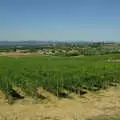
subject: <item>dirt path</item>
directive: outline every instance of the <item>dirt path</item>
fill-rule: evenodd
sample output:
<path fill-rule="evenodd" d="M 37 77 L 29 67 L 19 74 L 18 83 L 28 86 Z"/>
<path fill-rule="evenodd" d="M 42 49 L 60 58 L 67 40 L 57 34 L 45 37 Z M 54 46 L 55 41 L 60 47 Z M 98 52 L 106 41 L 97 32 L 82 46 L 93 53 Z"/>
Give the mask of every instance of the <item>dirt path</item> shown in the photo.
<path fill-rule="evenodd" d="M 87 118 L 92 118 L 91 120 L 95 117 L 98 116 L 106 116 L 119 115 L 120 111 L 120 89 L 118 88 L 111 88 L 106 91 L 102 91 L 98 94 L 89 93 L 87 94 L 82 98 L 78 97 L 79 96 L 74 96 L 74 99 L 70 99 L 54 100 L 51 102 L 39 104 L 21 104 L 18 102 L 11 106 L 6 103 L 0 104 L 0 120 L 87 120 Z M 97 118 L 93 120 L 99 120 Z"/>

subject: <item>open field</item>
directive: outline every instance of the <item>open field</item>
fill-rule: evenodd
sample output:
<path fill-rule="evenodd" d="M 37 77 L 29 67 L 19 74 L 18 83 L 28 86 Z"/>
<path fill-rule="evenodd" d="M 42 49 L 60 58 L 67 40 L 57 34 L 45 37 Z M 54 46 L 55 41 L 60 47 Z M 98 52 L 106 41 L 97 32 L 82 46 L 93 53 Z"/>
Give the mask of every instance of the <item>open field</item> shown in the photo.
<path fill-rule="evenodd" d="M 120 96 L 119 93 L 119 89 L 115 90 L 115 86 L 119 85 L 120 81 L 119 71 L 120 69 L 120 61 L 119 63 L 120 55 L 118 54 L 109 54 L 111 55 L 95 56 L 69 57 L 51 56 L 32 56 L 16 57 L 0 56 L 0 98 L 1 102 L 0 107 L 0 113 L 2 117 L 2 120 L 11 118 L 12 119 L 19 119 L 17 120 L 24 119 L 35 119 L 35 120 L 39 119 L 43 120 L 47 119 L 54 120 L 82 120 L 96 116 L 117 115 L 120 113 L 120 104 L 119 100 Z M 18 99 L 18 95 L 22 96 L 24 99 Z M 7 104 L 7 103 L 14 104 L 11 106 Z M 16 96 L 18 100 L 14 99 Z M 34 104 L 38 102 L 40 104 Z M 17 95 L 15 94 L 20 93 Z M 16 114 L 16 116 L 13 115 Z"/>
<path fill-rule="evenodd" d="M 31 56 L 16 58 L 9 57 L 5 57 L 1 56 L 0 59 L 0 65 L 1 63 L 0 70 L 0 88 L 4 93 L 8 93 L 10 88 L 17 87 L 21 88 L 22 91 L 29 95 L 34 96 L 35 90 L 36 89 L 40 87 L 50 92 L 59 97 L 62 96 L 63 91 L 76 92 L 77 94 L 81 94 L 81 89 L 86 89 L 86 91 L 97 91 L 101 89 L 105 89 L 112 85 L 113 85 L 120 82 L 119 69 L 120 71 L 120 63 L 112 60 L 114 60 L 119 59 L 120 55 L 116 55 L 112 54 L 114 55 L 95 56 L 79 57 L 65 57 L 45 56 Z"/>

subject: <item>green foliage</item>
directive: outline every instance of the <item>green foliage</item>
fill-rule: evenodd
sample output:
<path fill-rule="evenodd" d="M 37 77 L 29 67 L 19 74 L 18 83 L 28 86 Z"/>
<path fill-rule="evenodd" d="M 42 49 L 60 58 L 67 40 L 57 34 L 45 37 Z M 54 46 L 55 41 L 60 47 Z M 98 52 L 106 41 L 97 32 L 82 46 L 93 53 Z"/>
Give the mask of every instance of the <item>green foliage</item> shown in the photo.
<path fill-rule="evenodd" d="M 108 59 L 116 59 L 120 58 L 120 55 L 116 54 L 110 54 L 112 55 L 96 56 L 75 57 L 68 57 L 48 56 L 32 56 L 19 58 L 1 57 L 0 58 L 0 89 L 7 95 L 9 95 L 9 92 L 12 87 L 17 86 L 15 87 L 19 87 L 27 94 L 33 96 L 35 95 L 35 89 L 39 87 L 42 87 L 47 90 L 59 97 L 65 88 L 66 89 L 73 92 L 77 91 L 84 88 L 85 87 L 90 91 L 105 89 L 111 85 L 111 83 L 119 83 L 120 81 L 120 63 L 118 62 L 107 62 Z"/>
<path fill-rule="evenodd" d="M 111 117 L 104 120 L 120 120 L 120 116 L 115 116 L 117 117 Z"/>

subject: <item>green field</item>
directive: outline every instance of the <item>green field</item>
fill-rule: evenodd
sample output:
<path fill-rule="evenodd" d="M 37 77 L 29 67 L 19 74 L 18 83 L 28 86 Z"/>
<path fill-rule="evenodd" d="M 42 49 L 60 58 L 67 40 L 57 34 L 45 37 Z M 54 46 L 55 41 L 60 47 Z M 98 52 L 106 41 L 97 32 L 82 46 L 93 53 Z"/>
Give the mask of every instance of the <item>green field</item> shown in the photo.
<path fill-rule="evenodd" d="M 89 91 L 94 91 L 108 88 L 108 87 L 120 82 L 120 62 L 113 62 L 115 61 L 109 62 L 106 60 L 111 59 L 119 59 L 120 55 L 118 54 L 110 54 L 112 55 L 96 56 L 75 57 L 68 57 L 48 56 L 34 56 L 15 58 L 9 57 L 5 57 L 1 56 L 0 59 L 0 88 L 5 94 L 9 94 L 10 87 L 11 88 L 18 87 L 22 89 L 25 93 L 33 97 L 35 92 L 34 92 L 36 88 L 41 87 L 59 97 L 62 97 L 61 93 L 65 90 L 72 92 L 80 93 L 80 90 L 85 89 Z"/>
<path fill-rule="evenodd" d="M 120 120 L 120 117 L 112 117 L 114 118 L 109 118 L 105 120 Z"/>

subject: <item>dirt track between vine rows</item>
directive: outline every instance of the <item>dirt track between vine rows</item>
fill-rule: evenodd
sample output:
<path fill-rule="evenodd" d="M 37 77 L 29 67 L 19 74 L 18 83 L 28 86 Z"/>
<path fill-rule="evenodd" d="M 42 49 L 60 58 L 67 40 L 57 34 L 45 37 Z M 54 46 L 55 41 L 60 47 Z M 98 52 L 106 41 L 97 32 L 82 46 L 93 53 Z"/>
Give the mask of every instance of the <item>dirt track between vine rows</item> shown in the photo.
<path fill-rule="evenodd" d="M 17 101 L 15 104 L 11 105 L 9 105 L 5 102 L 1 103 L 0 106 L 0 120 L 86 120 L 89 118 L 93 118 L 90 120 L 99 120 L 97 116 L 99 116 L 99 118 L 105 116 L 112 116 L 119 115 L 120 111 L 120 89 L 118 88 L 111 88 L 105 91 L 102 91 L 98 94 L 89 93 L 84 96 L 85 97 L 80 98 L 79 96 L 75 95 L 73 95 L 73 99 L 65 99 L 57 100 L 54 96 L 54 99 L 45 103 L 46 102 L 44 102 L 40 104 L 35 104 L 28 102 Z M 30 102 L 30 97 L 29 100 Z"/>

